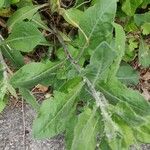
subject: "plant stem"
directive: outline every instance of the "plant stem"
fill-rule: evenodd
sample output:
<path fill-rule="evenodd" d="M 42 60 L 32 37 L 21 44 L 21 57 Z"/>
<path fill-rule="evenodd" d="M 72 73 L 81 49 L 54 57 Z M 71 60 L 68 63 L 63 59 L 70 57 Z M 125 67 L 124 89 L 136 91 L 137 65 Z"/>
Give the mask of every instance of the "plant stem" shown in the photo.
<path fill-rule="evenodd" d="M 10 69 L 5 62 L 1 52 L 0 50 L 0 61 L 5 69 L 6 71 L 7 69 L 6 74 L 7 72 L 8 71 L 12 76 L 13 73 Z M 4 40 L 4 39 L 0 33 L 0 42 Z M 9 45 L 6 45 L 8 49 L 12 50 L 11 49 Z"/>
<path fill-rule="evenodd" d="M 112 131 L 115 135 L 115 131 L 117 131 L 117 128 L 111 118 L 107 110 L 107 102 L 103 94 L 103 93 L 100 92 L 96 90 L 94 86 L 89 79 L 85 76 L 83 76 L 83 80 L 87 85 L 90 90 L 92 95 L 96 102 L 97 107 L 99 107 L 101 111 L 101 113 L 105 122 L 109 124 L 114 130 L 114 132 Z M 59 41 L 62 45 L 64 49 L 64 51 L 68 59 L 71 63 L 76 69 L 80 74 L 82 70 L 82 69 L 79 64 L 75 61 L 69 52 L 67 46 L 63 40 L 63 39 L 56 30 L 54 27 L 53 29 Z M 109 132 L 108 134 L 110 134 Z"/>

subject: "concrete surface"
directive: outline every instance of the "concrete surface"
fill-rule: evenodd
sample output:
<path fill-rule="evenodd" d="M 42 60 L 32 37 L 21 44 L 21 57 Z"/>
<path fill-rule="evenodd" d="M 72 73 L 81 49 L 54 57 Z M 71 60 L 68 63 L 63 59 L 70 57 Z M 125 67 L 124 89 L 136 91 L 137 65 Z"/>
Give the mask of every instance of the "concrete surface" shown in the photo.
<path fill-rule="evenodd" d="M 15 108 L 11 109 L 13 108 L 7 107 L 5 110 L 0 116 L 0 150 L 64 150 L 64 141 L 62 137 L 60 136 L 59 136 L 56 138 L 49 140 L 45 140 L 41 141 L 35 140 L 32 138 L 31 131 L 32 122 L 35 115 L 35 113 L 30 107 L 26 105 L 24 108 L 25 128 L 24 128 L 22 108 L 21 107 Z M 26 132 L 25 136 L 23 136 L 24 131 L 26 131 Z"/>

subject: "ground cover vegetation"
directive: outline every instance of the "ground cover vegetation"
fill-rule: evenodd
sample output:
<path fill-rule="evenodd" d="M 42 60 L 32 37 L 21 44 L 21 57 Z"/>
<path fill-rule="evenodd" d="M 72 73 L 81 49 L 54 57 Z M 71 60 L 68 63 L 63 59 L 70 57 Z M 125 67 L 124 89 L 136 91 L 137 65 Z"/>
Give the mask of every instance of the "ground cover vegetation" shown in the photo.
<path fill-rule="evenodd" d="M 150 64 L 150 13 L 149 8 L 150 4 L 150 0 L 73 0 L 42 0 L 0 0 L 0 99 L 0 111 L 1 113 L 9 101 L 10 94 L 16 99 L 23 97 L 33 108 L 38 113 L 33 123 L 33 136 L 38 139 L 50 138 L 60 134 L 64 134 L 66 149 L 71 150 L 92 150 L 96 149 L 107 150 L 127 150 L 133 144 L 138 150 L 141 143 L 150 143 L 150 106 L 148 99 L 144 98 L 138 89 L 141 69 L 148 71 Z M 32 91 L 38 88 L 44 93 L 44 100 L 39 101 Z"/>

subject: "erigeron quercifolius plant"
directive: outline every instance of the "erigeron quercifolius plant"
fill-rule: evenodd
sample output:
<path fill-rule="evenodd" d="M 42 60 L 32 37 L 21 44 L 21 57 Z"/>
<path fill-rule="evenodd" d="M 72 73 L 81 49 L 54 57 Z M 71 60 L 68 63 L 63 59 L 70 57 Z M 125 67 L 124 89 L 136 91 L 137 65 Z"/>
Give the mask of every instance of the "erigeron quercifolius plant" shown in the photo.
<path fill-rule="evenodd" d="M 37 111 L 37 116 L 33 124 L 33 137 L 40 139 L 50 138 L 62 133 L 65 135 L 66 149 L 71 150 L 93 150 L 96 148 L 104 150 L 117 150 L 128 149 L 132 145 L 136 145 L 137 149 L 140 143 L 150 143 L 150 105 L 136 90 L 126 87 L 138 83 L 138 74 L 128 65 L 122 62 L 125 54 L 126 46 L 126 35 L 123 27 L 115 22 L 116 13 L 118 4 L 116 0 L 94 0 L 88 5 L 83 1 L 77 1 L 70 9 L 65 9 L 61 7 L 60 1 L 56 0 L 51 0 L 48 4 L 36 5 L 29 0 L 21 0 L 14 3 L 19 7 L 8 19 L 7 24 L 9 35 L 4 40 L 1 35 L 0 49 L 1 47 L 0 56 L 1 63 L 0 78 L 1 82 L 0 93 L 0 110 L 2 111 L 6 104 L 5 96 L 9 91 L 13 96 L 17 96 L 14 89 L 18 89 L 23 98 Z M 33 51 L 37 45 L 43 45 L 50 48 L 55 46 L 52 41 L 48 41 L 42 31 L 55 35 L 59 42 L 56 52 L 57 59 L 52 61 L 48 59 L 44 59 L 39 62 L 31 62 L 24 65 L 23 55 Z M 51 13 L 57 13 L 62 16 L 67 23 L 74 28 L 78 29 L 78 33 L 72 37 L 60 31 L 53 25 L 43 21 L 39 10 L 50 6 Z M 50 86 L 54 89 L 51 97 L 44 100 L 42 104 L 38 103 L 30 90 L 38 84 Z M 129 8 L 129 1 L 127 0 L 122 4 L 122 10 L 129 16 L 133 16 L 136 10 L 141 4 L 146 5 L 146 1 L 138 0 L 134 1 L 135 5 Z M 5 61 L 5 57 L 10 60 L 16 70 L 17 71 L 11 72 Z M 148 58 L 146 62 L 145 66 L 149 66 Z M 6 3 L 2 0 L 3 3 L 1 7 Z M 146 23 L 143 21 L 142 25 Z"/>

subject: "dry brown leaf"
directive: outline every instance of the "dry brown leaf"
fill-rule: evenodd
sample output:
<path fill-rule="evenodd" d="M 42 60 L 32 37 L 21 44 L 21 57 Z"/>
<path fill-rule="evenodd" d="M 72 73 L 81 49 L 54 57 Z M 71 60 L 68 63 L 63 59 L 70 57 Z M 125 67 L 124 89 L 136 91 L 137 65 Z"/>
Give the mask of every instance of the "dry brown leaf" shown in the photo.
<path fill-rule="evenodd" d="M 27 57 L 29 56 L 24 56 L 24 60 L 25 64 L 28 64 L 32 62 L 31 58 Z"/>
<path fill-rule="evenodd" d="M 39 83 L 36 87 L 38 90 L 44 93 L 48 91 L 48 87 L 44 86 L 40 84 Z"/>
<path fill-rule="evenodd" d="M 145 98 L 146 100 L 150 101 L 150 71 L 148 71 L 140 78 L 144 81 L 140 84 L 142 84 L 142 87 L 141 88 L 143 92 L 142 93 L 142 94 Z"/>
<path fill-rule="evenodd" d="M 143 89 L 143 93 L 142 94 L 146 100 L 150 101 L 150 93 L 147 89 Z"/>
<path fill-rule="evenodd" d="M 142 76 L 142 79 L 146 81 L 146 80 L 150 80 L 150 72 L 147 72 L 146 74 Z"/>

